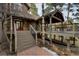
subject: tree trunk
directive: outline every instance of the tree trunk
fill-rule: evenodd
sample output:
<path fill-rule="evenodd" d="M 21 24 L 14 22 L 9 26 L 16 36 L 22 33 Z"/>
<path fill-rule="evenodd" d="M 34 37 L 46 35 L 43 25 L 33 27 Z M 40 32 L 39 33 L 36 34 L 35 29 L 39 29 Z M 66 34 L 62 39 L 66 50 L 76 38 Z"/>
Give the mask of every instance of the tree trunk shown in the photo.
<path fill-rule="evenodd" d="M 70 3 L 68 3 L 68 11 L 67 20 L 69 20 L 69 16 L 70 12 L 69 9 L 70 11 Z"/>

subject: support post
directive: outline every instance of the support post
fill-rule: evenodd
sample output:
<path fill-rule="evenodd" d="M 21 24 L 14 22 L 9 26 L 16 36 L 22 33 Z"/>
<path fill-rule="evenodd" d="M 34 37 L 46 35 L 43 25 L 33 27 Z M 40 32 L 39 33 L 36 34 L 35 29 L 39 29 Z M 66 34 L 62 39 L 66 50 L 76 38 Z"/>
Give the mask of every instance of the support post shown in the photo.
<path fill-rule="evenodd" d="M 75 42 L 75 24 L 73 22 L 73 43 L 76 43 Z M 74 45 L 75 45 L 76 44 L 74 44 Z"/>
<path fill-rule="evenodd" d="M 43 45 L 45 45 L 45 32 L 44 28 L 45 24 L 44 26 L 45 21 L 44 23 L 44 17 L 42 17 L 42 35 Z"/>
<path fill-rule="evenodd" d="M 70 48 L 70 38 L 65 40 L 67 40 L 67 51 L 70 52 L 71 51 Z"/>
<path fill-rule="evenodd" d="M 10 52 L 12 52 L 12 35 L 13 31 L 12 20 L 12 16 L 10 16 L 10 23 L 11 21 L 10 28 L 10 32 L 11 30 L 10 35 Z"/>
<path fill-rule="evenodd" d="M 43 46 L 45 45 L 45 31 L 44 28 L 45 30 L 44 26 L 45 27 L 44 23 L 45 25 L 44 14 L 44 3 L 42 3 L 42 34 Z"/>
<path fill-rule="evenodd" d="M 37 32 L 36 34 L 36 46 L 38 42 L 37 39 Z"/>
<path fill-rule="evenodd" d="M 75 24 L 73 22 L 73 38 L 74 36 L 75 28 Z"/>
<path fill-rule="evenodd" d="M 50 42 L 52 45 L 52 20 L 50 16 Z"/>
<path fill-rule="evenodd" d="M 14 27 L 15 39 L 15 52 L 17 52 L 17 34 L 16 27 L 16 23 L 14 21 Z"/>
<path fill-rule="evenodd" d="M 12 20 L 12 15 L 11 15 L 10 15 L 10 53 L 12 53 L 12 35 L 13 31 Z M 11 14 L 11 3 L 9 5 L 10 13 Z"/>

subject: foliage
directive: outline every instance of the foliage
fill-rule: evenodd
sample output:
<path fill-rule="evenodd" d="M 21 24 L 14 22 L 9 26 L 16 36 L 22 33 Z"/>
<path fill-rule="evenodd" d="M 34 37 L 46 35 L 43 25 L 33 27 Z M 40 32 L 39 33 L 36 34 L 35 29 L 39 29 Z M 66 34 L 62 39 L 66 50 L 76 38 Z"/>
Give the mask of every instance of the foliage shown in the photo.
<path fill-rule="evenodd" d="M 60 8 L 61 9 L 63 7 L 64 3 L 46 3 L 47 8 L 46 6 L 45 11 L 45 13 L 47 13 L 53 10 L 56 10 L 58 5 Z"/>
<path fill-rule="evenodd" d="M 37 9 L 35 4 L 33 3 L 31 3 L 31 5 L 30 9 L 32 14 L 35 15 L 39 15 L 37 13 Z"/>

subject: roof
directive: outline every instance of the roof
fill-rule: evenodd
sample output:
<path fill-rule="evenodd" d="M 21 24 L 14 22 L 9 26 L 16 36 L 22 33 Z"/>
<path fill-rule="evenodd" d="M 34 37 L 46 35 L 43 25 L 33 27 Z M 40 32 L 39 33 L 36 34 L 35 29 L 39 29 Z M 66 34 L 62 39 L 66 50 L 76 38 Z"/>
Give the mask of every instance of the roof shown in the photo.
<path fill-rule="evenodd" d="M 40 16 L 33 15 L 29 13 L 28 12 L 25 16 L 25 18 L 32 19 L 30 20 L 35 20 L 36 21 L 39 17 Z"/>
<path fill-rule="evenodd" d="M 13 14 L 14 18 L 22 18 L 23 20 L 23 17 L 26 21 L 27 19 L 30 20 L 36 21 L 39 17 L 40 16 L 36 16 L 31 14 L 27 12 L 26 14 Z"/>
<path fill-rule="evenodd" d="M 24 13 L 16 11 L 12 12 L 12 14 L 14 17 L 15 18 L 22 18 L 23 20 L 23 17 L 26 21 L 26 19 L 31 20 L 32 20 L 36 21 L 38 18 L 38 16 L 30 14 L 29 11 L 26 10 L 26 13 L 22 12 Z M 27 8 L 28 6 L 28 10 L 30 8 L 30 4 L 24 3 L 20 3 L 26 6 Z"/>
<path fill-rule="evenodd" d="M 26 8 L 27 6 L 29 10 L 30 8 L 30 4 L 26 3 L 20 3 L 26 6 Z"/>
<path fill-rule="evenodd" d="M 44 13 L 44 17 L 45 21 L 49 23 L 50 21 L 49 22 L 51 16 L 52 18 L 52 23 L 63 22 L 64 20 L 63 14 L 58 10 L 56 10 L 49 13 L 45 14 Z M 42 16 L 39 18 L 37 19 L 40 20 L 41 19 L 42 21 Z"/>

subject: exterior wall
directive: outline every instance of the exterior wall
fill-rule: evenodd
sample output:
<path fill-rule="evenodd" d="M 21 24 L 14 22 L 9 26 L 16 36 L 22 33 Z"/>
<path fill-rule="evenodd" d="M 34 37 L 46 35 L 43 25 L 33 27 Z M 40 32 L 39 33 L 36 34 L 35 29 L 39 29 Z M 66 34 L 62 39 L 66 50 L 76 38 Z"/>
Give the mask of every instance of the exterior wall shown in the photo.
<path fill-rule="evenodd" d="M 33 21 L 29 21 L 25 20 L 27 21 L 18 21 L 16 22 L 17 26 L 17 30 L 24 31 L 29 30 L 30 24 L 34 26 L 35 28 L 36 26 L 35 27 L 36 23 Z"/>
<path fill-rule="evenodd" d="M 27 22 L 25 21 L 26 22 L 18 21 L 16 22 L 17 26 L 17 30 L 21 30 L 19 31 L 23 30 L 21 31 L 26 30 L 27 30 Z"/>

